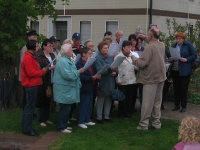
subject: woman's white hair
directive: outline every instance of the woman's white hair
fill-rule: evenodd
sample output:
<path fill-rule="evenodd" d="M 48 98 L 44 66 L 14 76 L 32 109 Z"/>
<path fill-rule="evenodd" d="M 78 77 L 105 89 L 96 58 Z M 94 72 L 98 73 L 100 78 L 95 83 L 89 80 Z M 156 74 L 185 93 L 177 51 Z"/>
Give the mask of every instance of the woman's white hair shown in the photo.
<path fill-rule="evenodd" d="M 63 44 L 61 47 L 60 54 L 64 54 L 65 53 L 71 48 L 72 48 L 72 45 L 70 44 Z"/>
<path fill-rule="evenodd" d="M 73 41 L 71 39 L 67 39 L 63 41 L 63 44 L 72 44 L 73 46 Z"/>

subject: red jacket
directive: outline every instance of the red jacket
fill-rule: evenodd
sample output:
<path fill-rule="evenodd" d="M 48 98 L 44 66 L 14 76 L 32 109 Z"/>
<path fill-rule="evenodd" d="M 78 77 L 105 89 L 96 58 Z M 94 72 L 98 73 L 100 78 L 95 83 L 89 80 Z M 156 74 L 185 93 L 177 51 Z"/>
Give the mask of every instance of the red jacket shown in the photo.
<path fill-rule="evenodd" d="M 34 55 L 27 51 L 28 52 L 25 52 L 21 67 L 22 67 L 21 71 L 22 77 L 22 86 L 26 87 L 30 87 L 37 86 L 42 84 L 42 77 L 45 73 L 45 71 L 40 69 L 39 65 L 35 57 L 34 56 Z"/>

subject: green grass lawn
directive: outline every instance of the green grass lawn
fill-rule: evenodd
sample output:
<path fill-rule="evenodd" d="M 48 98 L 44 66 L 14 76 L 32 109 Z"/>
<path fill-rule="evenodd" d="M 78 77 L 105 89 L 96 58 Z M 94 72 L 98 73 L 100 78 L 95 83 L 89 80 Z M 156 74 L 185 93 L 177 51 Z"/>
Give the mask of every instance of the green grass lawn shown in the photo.
<path fill-rule="evenodd" d="M 162 129 L 160 130 L 151 129 L 150 127 L 148 131 L 140 131 L 136 130 L 140 117 L 140 113 L 135 113 L 132 118 L 128 119 L 119 119 L 115 117 L 117 115 L 111 115 L 111 117 L 114 121 L 114 123 L 97 124 L 94 126 L 90 126 L 86 129 L 82 129 L 77 127 L 77 122 L 71 122 L 68 126 L 73 127 L 72 134 L 64 134 L 54 143 L 52 145 L 49 149 L 52 150 L 66 150 L 64 149 L 73 150 L 171 150 L 178 141 L 177 136 L 178 138 L 178 127 L 180 123 L 175 121 L 165 120 L 161 120 L 162 124 Z M 0 112 L 0 132 L 21 133 L 20 124 L 22 113 L 21 109 L 14 109 L 3 112 Z M 44 128 L 40 127 L 37 123 L 36 118 L 34 119 L 33 126 L 36 131 L 42 135 L 49 131 L 57 132 L 57 113 L 51 113 L 50 120 L 56 122 L 52 125 L 49 125 Z"/>

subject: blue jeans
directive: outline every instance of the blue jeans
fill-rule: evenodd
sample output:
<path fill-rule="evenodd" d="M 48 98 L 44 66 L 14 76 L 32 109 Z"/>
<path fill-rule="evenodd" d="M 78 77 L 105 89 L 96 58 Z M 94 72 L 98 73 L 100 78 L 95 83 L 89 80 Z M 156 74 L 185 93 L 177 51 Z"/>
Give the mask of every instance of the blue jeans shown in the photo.
<path fill-rule="evenodd" d="M 37 86 L 33 87 L 25 87 L 26 97 L 26 102 L 23 113 L 22 117 L 21 130 L 24 132 L 31 132 L 33 130 L 32 126 L 32 122 L 34 110 L 35 109 L 37 96 L 38 88 Z"/>
<path fill-rule="evenodd" d="M 66 129 L 67 129 L 67 123 L 69 119 L 69 116 L 71 108 L 71 104 L 65 104 L 59 103 L 60 107 L 58 119 L 58 130 L 60 131 Z"/>
<path fill-rule="evenodd" d="M 91 120 L 90 118 L 92 113 L 93 96 L 93 92 L 90 93 L 85 93 L 80 95 L 80 101 L 78 105 L 78 114 L 79 118 L 78 120 L 78 124 L 84 124 L 92 121 Z"/>

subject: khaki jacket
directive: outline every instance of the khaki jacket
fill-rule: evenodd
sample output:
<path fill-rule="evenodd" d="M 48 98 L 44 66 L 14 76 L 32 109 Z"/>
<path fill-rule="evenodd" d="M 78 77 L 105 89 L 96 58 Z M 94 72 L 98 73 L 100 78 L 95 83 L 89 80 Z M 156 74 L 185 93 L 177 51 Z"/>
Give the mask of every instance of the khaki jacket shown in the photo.
<path fill-rule="evenodd" d="M 164 58 L 165 58 L 165 44 L 159 41 L 152 41 L 154 42 L 150 42 L 148 46 L 145 49 L 143 53 L 140 58 L 133 58 L 132 56 L 133 64 L 136 65 L 139 69 L 139 70 L 136 77 L 136 81 L 137 83 L 148 84 L 155 84 L 161 82 L 163 82 L 166 78 L 166 71 Z"/>

